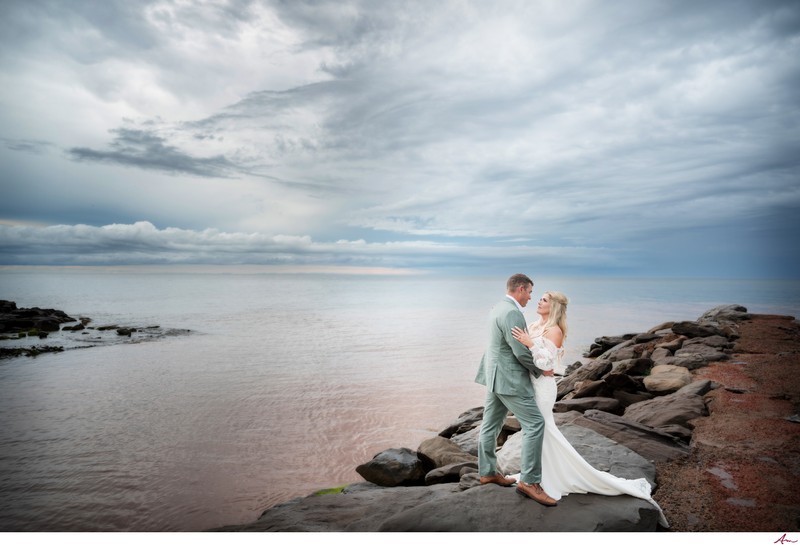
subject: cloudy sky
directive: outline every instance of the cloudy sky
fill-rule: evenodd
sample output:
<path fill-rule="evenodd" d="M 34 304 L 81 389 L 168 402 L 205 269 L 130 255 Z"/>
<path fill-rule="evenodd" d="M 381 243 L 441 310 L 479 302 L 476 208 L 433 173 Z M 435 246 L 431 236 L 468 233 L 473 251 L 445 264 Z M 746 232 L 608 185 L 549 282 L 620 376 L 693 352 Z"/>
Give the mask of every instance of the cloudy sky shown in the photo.
<path fill-rule="evenodd" d="M 240 264 L 291 267 L 359 267 L 454 273 L 501 273 L 799 278 L 800 267 L 800 3 L 793 1 L 449 1 L 357 2 L 141 0 L 3 0 L 0 13 L 0 265 Z"/>

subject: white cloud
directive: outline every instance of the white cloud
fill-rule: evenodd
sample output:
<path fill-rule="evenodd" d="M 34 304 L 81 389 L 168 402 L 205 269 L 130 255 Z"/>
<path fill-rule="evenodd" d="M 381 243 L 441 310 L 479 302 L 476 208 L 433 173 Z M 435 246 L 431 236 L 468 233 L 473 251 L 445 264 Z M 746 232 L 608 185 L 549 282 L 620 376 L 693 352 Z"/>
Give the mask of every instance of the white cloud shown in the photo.
<path fill-rule="evenodd" d="M 280 235 L 268 236 L 257 233 L 225 232 L 214 229 L 199 231 L 174 228 L 159 229 L 149 222 L 142 221 L 132 224 L 112 224 L 99 227 L 84 225 L 60 225 L 44 227 L 0 225 L 0 253 L 4 258 L 0 265 L 59 265 L 192 264 L 276 264 L 302 266 L 326 264 L 366 267 L 407 267 L 423 269 L 440 266 L 454 260 L 477 264 L 513 260 L 560 259 L 563 265 L 576 265 L 586 260 L 596 260 L 598 266 L 608 265 L 611 260 L 607 249 L 578 247 L 566 248 L 525 245 L 469 245 L 418 240 L 400 242 L 368 243 L 363 240 L 339 240 L 335 242 L 318 242 L 307 236 Z"/>

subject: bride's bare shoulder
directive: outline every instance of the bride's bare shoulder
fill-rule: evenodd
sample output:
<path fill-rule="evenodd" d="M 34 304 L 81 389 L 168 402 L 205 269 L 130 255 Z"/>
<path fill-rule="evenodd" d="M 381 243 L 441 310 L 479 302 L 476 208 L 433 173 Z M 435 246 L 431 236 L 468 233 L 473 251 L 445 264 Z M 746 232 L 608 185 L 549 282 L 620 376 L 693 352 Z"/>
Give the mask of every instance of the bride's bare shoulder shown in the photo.
<path fill-rule="evenodd" d="M 544 333 L 544 337 L 553 343 L 556 347 L 561 348 L 563 341 L 564 337 L 563 332 L 559 326 L 555 325 L 551 327 Z"/>

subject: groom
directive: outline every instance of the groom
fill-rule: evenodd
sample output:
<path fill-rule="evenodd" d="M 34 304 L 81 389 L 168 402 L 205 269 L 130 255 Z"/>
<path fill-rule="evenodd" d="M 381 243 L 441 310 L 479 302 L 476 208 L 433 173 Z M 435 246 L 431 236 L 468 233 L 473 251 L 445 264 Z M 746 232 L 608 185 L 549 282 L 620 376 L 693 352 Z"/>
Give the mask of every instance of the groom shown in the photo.
<path fill-rule="evenodd" d="M 475 382 L 487 386 L 487 392 L 478 455 L 481 484 L 493 483 L 503 486 L 511 486 L 516 482 L 496 473 L 496 442 L 508 411 L 512 411 L 522 426 L 521 476 L 515 491 L 547 506 L 554 506 L 558 503 L 541 489 L 541 456 L 544 427 L 543 418 L 536 404 L 529 372 L 538 377 L 542 374 L 552 374 L 552 371 L 542 371 L 535 366 L 530 350 L 513 338 L 511 330 L 515 326 L 525 330 L 526 325 L 522 310 L 531 298 L 533 281 L 524 274 L 515 274 L 508 279 L 506 297 L 493 308 L 490 314 L 489 344 L 482 358 Z"/>

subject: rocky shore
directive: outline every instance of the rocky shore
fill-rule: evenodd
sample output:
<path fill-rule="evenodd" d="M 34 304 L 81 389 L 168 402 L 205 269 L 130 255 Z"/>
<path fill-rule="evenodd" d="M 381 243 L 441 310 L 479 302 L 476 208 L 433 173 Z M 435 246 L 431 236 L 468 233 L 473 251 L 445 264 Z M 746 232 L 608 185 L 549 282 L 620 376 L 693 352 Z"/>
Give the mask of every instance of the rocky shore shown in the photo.
<path fill-rule="evenodd" d="M 62 310 L 37 308 L 18 308 L 14 301 L 0 300 L 0 359 L 23 356 L 34 357 L 47 352 L 60 352 L 70 349 L 131 342 L 139 342 L 159 339 L 168 336 L 187 334 L 190 330 L 165 329 L 157 325 L 126 325 L 112 324 L 94 325 L 91 318 L 83 316 L 75 319 Z"/>
<path fill-rule="evenodd" d="M 729 305 L 709 310 L 695 321 L 663 323 L 643 333 L 598 338 L 587 353 L 587 363 L 576 362 L 559 383 L 555 409 L 558 426 L 578 451 L 595 467 L 626 478 L 646 477 L 671 527 L 658 526 L 658 510 L 646 501 L 627 496 L 567 495 L 556 508 L 547 508 L 517 495 L 512 488 L 478 484 L 477 443 L 483 407 L 475 407 L 458 416 L 448 428 L 413 449 L 401 447 L 385 450 L 356 468 L 365 481 L 318 492 L 268 509 L 252 524 L 220 528 L 216 531 L 537 531 L 541 532 L 630 531 L 797 532 L 800 528 L 800 504 L 793 490 L 800 474 L 800 324 L 792 317 L 749 314 L 743 306 Z M 498 468 L 505 473 L 519 472 L 520 426 L 511 414 L 498 441 Z"/>

